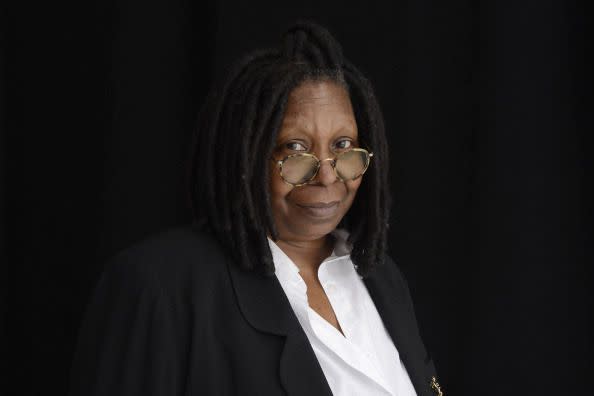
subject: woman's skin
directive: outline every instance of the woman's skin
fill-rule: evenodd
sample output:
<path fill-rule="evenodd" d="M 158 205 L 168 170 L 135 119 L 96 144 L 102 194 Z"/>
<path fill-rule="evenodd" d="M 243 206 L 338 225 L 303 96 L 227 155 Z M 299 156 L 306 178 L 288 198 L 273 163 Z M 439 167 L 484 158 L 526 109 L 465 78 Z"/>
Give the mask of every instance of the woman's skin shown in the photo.
<path fill-rule="evenodd" d="M 304 186 L 294 187 L 286 183 L 281 179 L 279 167 L 271 160 L 271 175 L 270 186 L 272 211 L 279 238 L 276 243 L 298 267 L 307 287 L 307 296 L 310 307 L 342 333 L 342 331 L 317 274 L 320 263 L 332 253 L 334 242 L 330 232 L 334 230 L 351 206 L 361 182 L 362 177 L 352 181 L 343 182 L 338 179 L 329 161 L 323 161 L 316 177 Z M 309 81 L 303 83 L 291 92 L 273 156 L 277 161 L 292 153 L 305 152 L 312 153 L 321 160 L 335 157 L 336 153 L 350 148 L 359 146 L 357 125 L 348 93 L 342 86 L 330 81 Z M 329 210 L 311 209 L 306 206 L 317 203 L 327 203 L 337 201 L 335 208 Z"/>

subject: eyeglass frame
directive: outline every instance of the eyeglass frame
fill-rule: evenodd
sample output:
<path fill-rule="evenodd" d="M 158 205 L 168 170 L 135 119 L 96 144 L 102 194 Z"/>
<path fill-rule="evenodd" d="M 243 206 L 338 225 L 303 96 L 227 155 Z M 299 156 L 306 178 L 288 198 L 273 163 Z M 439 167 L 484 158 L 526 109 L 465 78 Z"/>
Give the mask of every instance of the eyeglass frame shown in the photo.
<path fill-rule="evenodd" d="M 302 186 L 307 184 L 316 177 L 323 161 L 332 160 L 331 165 L 337 178 L 342 182 L 355 180 L 362 176 L 366 171 L 371 163 L 371 159 L 374 154 L 366 149 L 358 147 L 355 147 L 339 153 L 332 157 L 321 160 L 311 153 L 294 153 L 286 156 L 280 160 L 276 160 L 271 157 L 270 159 L 276 162 L 276 163 L 279 168 L 281 179 L 286 183 L 294 187 Z M 284 162 L 288 159 L 297 156 L 305 156 L 312 157 L 317 160 L 317 166 L 312 176 L 306 181 L 304 183 L 296 184 L 289 182 L 283 177 L 282 168 Z M 347 180 L 343 179 L 338 173 L 336 169 L 336 162 L 339 156 L 350 152 L 352 151 L 365 152 L 367 155 L 367 160 L 365 166 L 361 172 L 357 177 Z"/>

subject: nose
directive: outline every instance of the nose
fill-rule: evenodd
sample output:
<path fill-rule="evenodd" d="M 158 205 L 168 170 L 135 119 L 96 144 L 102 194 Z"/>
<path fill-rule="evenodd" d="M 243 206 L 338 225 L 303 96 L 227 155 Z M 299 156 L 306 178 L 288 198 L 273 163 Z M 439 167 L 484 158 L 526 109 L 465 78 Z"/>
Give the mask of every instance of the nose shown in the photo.
<path fill-rule="evenodd" d="M 332 164 L 333 160 L 326 157 L 320 161 L 320 167 L 316 176 L 314 180 L 324 185 L 329 185 L 333 183 L 338 179 L 333 168 Z"/>

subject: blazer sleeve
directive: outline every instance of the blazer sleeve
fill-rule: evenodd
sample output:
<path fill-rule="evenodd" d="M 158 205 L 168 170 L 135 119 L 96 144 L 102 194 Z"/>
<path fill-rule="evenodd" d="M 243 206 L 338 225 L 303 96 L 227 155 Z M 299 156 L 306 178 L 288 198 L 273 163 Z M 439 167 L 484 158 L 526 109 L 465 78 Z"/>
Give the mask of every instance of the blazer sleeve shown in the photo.
<path fill-rule="evenodd" d="M 177 359 L 176 346 L 176 337 L 173 330 L 173 313 L 168 298 L 158 284 L 154 275 L 144 266 L 128 254 L 121 253 L 107 264 L 88 305 L 80 328 L 70 373 L 70 396 L 133 396 L 138 395 L 149 396 L 182 395 L 182 367 Z"/>

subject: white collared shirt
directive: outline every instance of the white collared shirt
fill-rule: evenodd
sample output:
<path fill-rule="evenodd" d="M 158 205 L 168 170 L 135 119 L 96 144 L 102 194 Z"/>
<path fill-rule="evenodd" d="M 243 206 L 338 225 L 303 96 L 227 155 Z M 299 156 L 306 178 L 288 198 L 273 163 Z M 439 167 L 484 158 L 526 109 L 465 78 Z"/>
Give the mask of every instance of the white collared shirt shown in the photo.
<path fill-rule="evenodd" d="M 318 277 L 333 309 L 344 336 L 309 306 L 307 298 L 307 287 L 293 261 L 269 237 L 268 239 L 276 269 L 275 273 L 313 349 L 332 391 L 333 395 L 342 396 L 351 395 L 355 396 L 370 395 L 414 396 L 417 395 L 399 355 L 363 282 L 357 273 L 350 258 L 351 246 L 347 243 L 348 231 L 336 228 L 332 233 L 337 239 L 332 254 L 323 261 L 318 270 Z"/>

